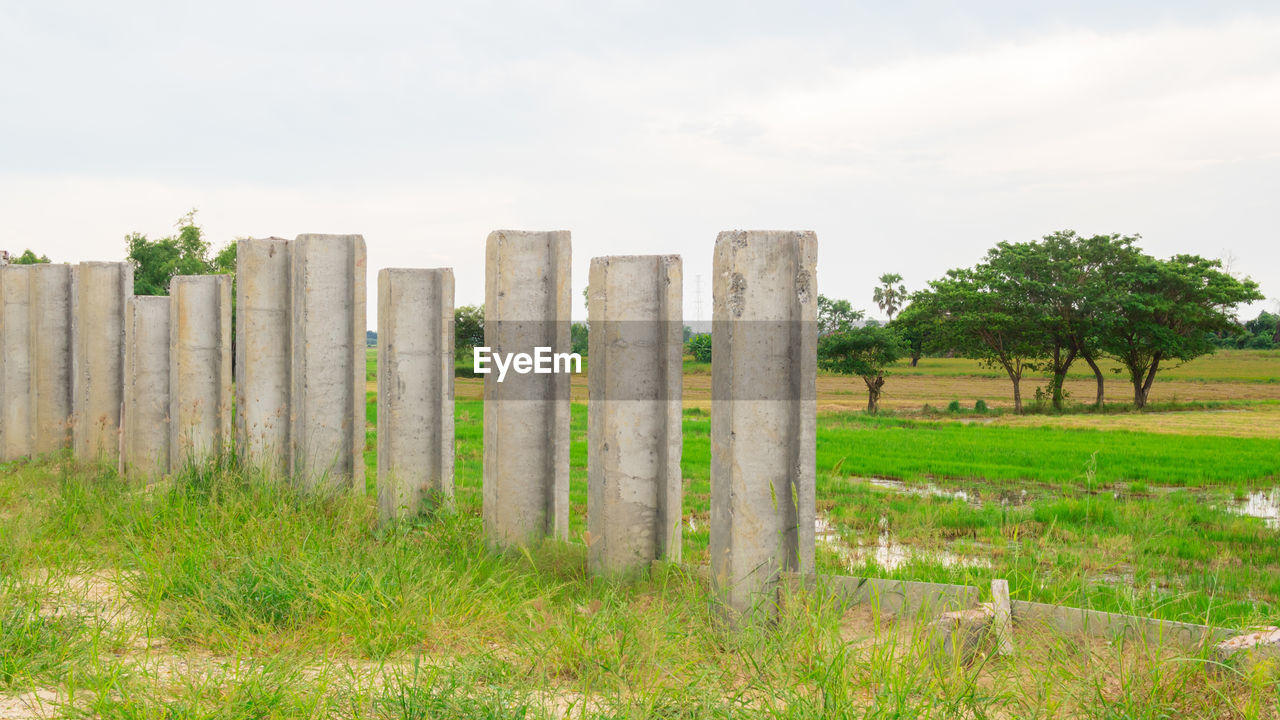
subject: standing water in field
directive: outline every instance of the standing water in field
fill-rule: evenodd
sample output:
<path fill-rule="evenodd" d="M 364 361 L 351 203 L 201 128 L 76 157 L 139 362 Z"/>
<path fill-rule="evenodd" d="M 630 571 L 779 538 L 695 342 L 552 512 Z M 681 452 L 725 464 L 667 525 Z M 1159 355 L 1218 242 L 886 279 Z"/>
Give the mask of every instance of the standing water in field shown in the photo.
<path fill-rule="evenodd" d="M 1275 488 L 1268 490 L 1249 493 L 1244 500 L 1227 507 L 1227 511 L 1238 514 L 1263 519 L 1268 528 L 1280 529 L 1280 488 Z"/>
<path fill-rule="evenodd" d="M 941 549 L 916 548 L 893 540 L 889 532 L 886 518 L 880 518 L 880 532 L 876 543 L 851 545 L 845 543 L 841 535 L 825 517 L 819 516 L 815 524 L 815 536 L 817 543 L 829 549 L 838 555 L 844 568 L 853 574 L 866 567 L 869 562 L 887 571 L 897 570 L 915 561 L 923 563 L 935 563 L 947 567 L 990 567 L 990 562 L 981 558 L 964 557 Z"/>
<path fill-rule="evenodd" d="M 960 500 L 978 506 L 982 504 L 976 496 L 964 490 L 953 490 L 940 487 L 932 483 L 927 483 L 920 485 L 909 485 L 901 480 L 872 477 L 862 479 L 871 486 L 904 494 L 925 497 L 937 497 Z"/>

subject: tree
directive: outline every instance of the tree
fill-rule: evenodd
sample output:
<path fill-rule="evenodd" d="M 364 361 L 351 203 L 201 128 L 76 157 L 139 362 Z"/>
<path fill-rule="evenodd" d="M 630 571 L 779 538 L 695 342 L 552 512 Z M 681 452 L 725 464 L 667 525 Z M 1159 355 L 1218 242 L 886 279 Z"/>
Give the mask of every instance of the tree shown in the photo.
<path fill-rule="evenodd" d="M 1022 409 L 1020 382 L 1025 371 L 1035 369 L 1044 352 L 1044 334 L 1037 315 L 1028 311 L 1028 299 L 1022 286 L 1010 282 L 1006 274 L 980 263 L 976 268 L 949 270 L 944 278 L 930 282 L 933 298 L 932 303 L 939 315 L 936 325 L 936 344 L 977 359 L 989 367 L 999 367 L 1005 370 L 1012 383 L 1015 411 L 1020 413 Z"/>
<path fill-rule="evenodd" d="M 47 255 L 42 255 L 38 256 L 29 248 L 16 258 L 11 260 L 11 264 L 20 265 L 46 264 L 52 262 Z"/>
<path fill-rule="evenodd" d="M 1049 392 L 1054 409 L 1062 411 L 1065 401 L 1064 385 L 1068 372 L 1077 358 L 1084 357 L 1094 371 L 1098 382 L 1097 404 L 1101 405 L 1103 389 L 1102 374 L 1097 365 L 1097 337 L 1104 320 L 1099 313 L 1112 290 L 1107 280 L 1112 269 L 1124 264 L 1125 258 L 1136 256 L 1135 238 L 1104 234 L 1082 239 L 1074 231 L 1064 230 L 1044 237 L 1038 242 L 1016 243 L 1002 242 L 987 253 L 984 265 L 999 275 L 999 283 L 1014 297 L 1021 298 L 1024 303 L 1023 312 L 1041 329 L 1043 348 L 1043 368 L 1049 372 Z"/>
<path fill-rule="evenodd" d="M 907 297 L 906 287 L 901 282 L 903 277 L 899 274 L 889 273 L 880 276 L 878 281 L 882 284 L 875 288 L 873 294 L 873 300 L 881 310 L 887 314 L 889 322 L 893 321 L 894 315 L 898 313 Z"/>
<path fill-rule="evenodd" d="M 1165 261 L 1141 255 L 1134 258 L 1107 279 L 1115 290 L 1109 297 L 1111 322 L 1100 339 L 1102 347 L 1124 365 L 1134 389 L 1134 405 L 1140 409 L 1146 406 L 1152 385 L 1162 362 L 1168 360 L 1184 362 L 1214 351 L 1211 334 L 1229 329 L 1235 324 L 1234 311 L 1238 304 L 1263 298 L 1256 283 L 1249 279 L 1240 280 L 1221 270 L 1221 262 L 1194 255 L 1177 255 Z"/>
<path fill-rule="evenodd" d="M 882 326 L 864 326 L 851 328 L 823 336 L 818 341 L 818 366 L 823 369 L 841 374 L 856 375 L 862 378 L 868 389 L 868 401 L 867 412 L 874 415 L 877 411 L 887 369 L 903 355 L 902 342 L 891 328 Z"/>
<path fill-rule="evenodd" d="M 484 304 L 478 306 L 474 305 L 466 305 L 455 308 L 454 313 L 455 353 L 457 358 L 465 358 L 470 356 L 474 347 L 484 345 Z"/>
<path fill-rule="evenodd" d="M 891 325 L 895 329 L 902 344 L 904 353 L 909 357 L 911 366 L 916 367 L 920 359 L 932 346 L 937 313 L 934 294 L 927 289 L 912 294 L 910 304 L 901 310 Z"/>
<path fill-rule="evenodd" d="M 581 356 L 587 356 L 589 345 L 589 328 L 587 323 L 577 322 L 571 324 L 571 352 L 576 353 Z"/>
<path fill-rule="evenodd" d="M 686 352 L 694 358 L 697 362 L 704 363 L 712 362 L 712 334 L 703 333 L 692 336 L 686 343 L 685 348 Z"/>
<path fill-rule="evenodd" d="M 819 293 L 817 304 L 818 335 L 823 336 L 853 328 L 866 314 L 860 310 L 854 310 L 848 300 L 833 300 Z"/>
<path fill-rule="evenodd" d="M 133 233 L 126 237 L 127 259 L 134 264 L 134 294 L 139 295 L 167 295 L 172 278 L 179 275 L 221 274 L 233 274 L 235 269 L 235 243 L 220 250 L 214 259 L 209 258 L 210 245 L 204 238 L 202 229 L 195 222 L 196 211 L 192 210 L 177 221 L 178 234 L 152 241 L 140 233 Z"/>

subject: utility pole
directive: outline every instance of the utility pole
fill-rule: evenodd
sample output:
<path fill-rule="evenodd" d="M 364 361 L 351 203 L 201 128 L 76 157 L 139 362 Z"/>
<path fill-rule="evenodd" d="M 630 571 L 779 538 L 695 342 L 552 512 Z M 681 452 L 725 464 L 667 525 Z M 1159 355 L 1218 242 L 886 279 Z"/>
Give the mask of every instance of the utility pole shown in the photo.
<path fill-rule="evenodd" d="M 695 318 L 697 323 L 701 324 L 703 318 L 702 315 L 702 275 L 695 275 Z M 700 326 L 697 332 L 701 332 Z"/>

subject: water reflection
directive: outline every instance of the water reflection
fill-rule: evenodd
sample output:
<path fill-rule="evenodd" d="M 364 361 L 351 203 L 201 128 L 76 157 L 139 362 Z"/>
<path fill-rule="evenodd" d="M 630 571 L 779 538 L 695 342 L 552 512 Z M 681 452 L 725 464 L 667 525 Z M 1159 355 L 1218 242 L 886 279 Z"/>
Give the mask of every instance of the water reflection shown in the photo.
<path fill-rule="evenodd" d="M 869 562 L 885 570 L 896 570 L 914 561 L 929 562 L 949 567 L 970 567 L 991 568 L 990 562 L 982 558 L 965 557 L 945 550 L 918 548 L 893 541 L 887 525 L 887 518 L 880 518 L 880 532 L 876 544 L 847 545 L 827 518 L 819 516 L 815 524 L 815 538 L 818 544 L 825 546 L 836 554 L 847 571 L 855 573 Z"/>
<path fill-rule="evenodd" d="M 1226 508 L 1231 512 L 1251 517 L 1263 519 L 1268 528 L 1280 529 L 1280 487 L 1251 493 L 1244 499 Z"/>

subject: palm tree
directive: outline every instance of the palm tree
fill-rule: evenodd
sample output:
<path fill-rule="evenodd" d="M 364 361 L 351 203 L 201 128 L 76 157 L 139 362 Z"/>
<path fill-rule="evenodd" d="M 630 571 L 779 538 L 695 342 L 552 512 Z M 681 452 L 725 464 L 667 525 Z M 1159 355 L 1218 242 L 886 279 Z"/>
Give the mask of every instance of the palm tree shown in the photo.
<path fill-rule="evenodd" d="M 907 295 L 905 286 L 901 284 L 902 276 L 898 274 L 888 273 L 879 277 L 880 286 L 875 288 L 872 298 L 882 311 L 886 313 L 891 323 L 894 316 L 902 307 Z"/>

